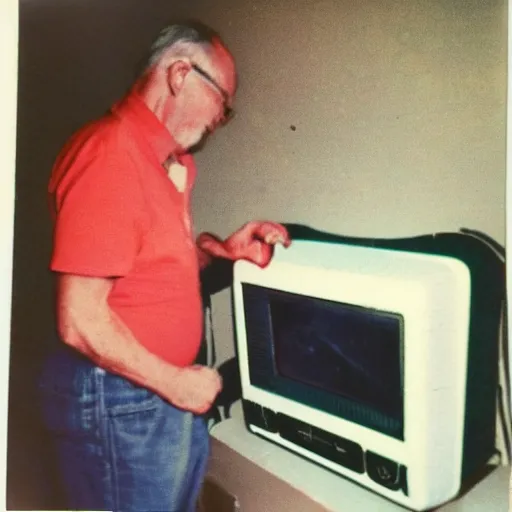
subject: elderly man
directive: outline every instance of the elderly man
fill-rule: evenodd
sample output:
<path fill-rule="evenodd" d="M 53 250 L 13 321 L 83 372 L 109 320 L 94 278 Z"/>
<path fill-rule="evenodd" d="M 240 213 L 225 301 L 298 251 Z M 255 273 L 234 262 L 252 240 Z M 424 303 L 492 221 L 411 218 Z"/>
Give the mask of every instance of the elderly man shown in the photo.
<path fill-rule="evenodd" d="M 193 511 L 204 474 L 208 451 L 208 434 L 202 414 L 209 410 L 223 384 L 216 370 L 195 364 L 202 336 L 202 310 L 199 273 L 216 258 L 234 261 L 243 258 L 262 266 L 269 264 L 275 243 L 290 244 L 286 228 L 273 222 L 251 221 L 224 241 L 204 232 L 194 241 L 189 214 L 190 196 L 196 172 L 190 150 L 229 118 L 236 85 L 234 60 L 216 33 L 198 24 L 175 24 L 162 31 L 152 48 L 145 70 L 124 98 L 103 117 L 83 127 L 68 142 L 55 162 L 49 187 L 54 224 L 54 243 L 50 267 L 57 277 L 57 323 L 60 345 L 46 362 L 39 385 L 45 422 L 53 434 L 69 505 L 71 509 L 184 512 Z"/>

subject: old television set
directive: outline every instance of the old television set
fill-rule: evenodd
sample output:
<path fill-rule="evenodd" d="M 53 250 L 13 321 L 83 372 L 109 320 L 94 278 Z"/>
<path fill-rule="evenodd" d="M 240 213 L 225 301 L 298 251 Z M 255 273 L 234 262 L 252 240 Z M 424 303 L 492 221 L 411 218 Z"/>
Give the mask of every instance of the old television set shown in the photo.
<path fill-rule="evenodd" d="M 504 278 L 503 269 L 487 246 L 471 237 L 448 233 L 395 240 L 311 239 L 295 240 L 289 249 L 278 248 L 270 265 L 263 269 L 245 261 L 235 263 L 233 289 L 234 320 L 245 423 L 249 431 L 313 461 L 412 510 L 428 510 L 456 497 L 465 481 L 481 470 L 494 453 L 499 319 Z"/>

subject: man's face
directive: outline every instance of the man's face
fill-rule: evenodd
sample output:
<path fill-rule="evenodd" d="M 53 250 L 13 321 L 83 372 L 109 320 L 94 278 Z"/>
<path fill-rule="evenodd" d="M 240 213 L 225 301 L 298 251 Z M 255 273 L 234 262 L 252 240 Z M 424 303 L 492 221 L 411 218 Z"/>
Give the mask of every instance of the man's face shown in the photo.
<path fill-rule="evenodd" d="M 204 142 L 208 135 L 228 120 L 231 115 L 231 108 L 236 87 L 235 78 L 235 72 L 233 60 L 229 53 L 219 44 L 215 49 L 213 58 L 199 62 L 191 62 L 189 72 L 186 78 L 186 84 L 182 98 L 182 108 L 183 114 L 179 128 L 174 135 L 177 142 L 183 149 L 188 150 Z"/>

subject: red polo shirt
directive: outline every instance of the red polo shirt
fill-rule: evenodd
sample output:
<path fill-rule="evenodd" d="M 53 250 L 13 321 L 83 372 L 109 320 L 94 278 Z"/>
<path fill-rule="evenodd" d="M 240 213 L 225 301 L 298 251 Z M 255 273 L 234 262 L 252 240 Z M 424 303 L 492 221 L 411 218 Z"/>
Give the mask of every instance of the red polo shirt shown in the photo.
<path fill-rule="evenodd" d="M 111 308 L 147 349 L 173 364 L 183 366 L 191 364 L 197 356 L 202 334 L 202 309 L 197 255 L 193 235 L 190 231 L 189 200 L 196 172 L 192 156 L 186 155 L 181 162 L 187 167 L 187 184 L 184 192 L 179 192 L 168 177 L 163 165 L 175 145 L 170 134 L 140 98 L 132 92 L 116 105 L 103 118 L 87 125 L 71 137 L 58 157 L 52 172 L 49 189 L 54 220 L 54 244 L 50 267 L 53 271 L 78 275 L 117 278 L 108 300 Z"/>

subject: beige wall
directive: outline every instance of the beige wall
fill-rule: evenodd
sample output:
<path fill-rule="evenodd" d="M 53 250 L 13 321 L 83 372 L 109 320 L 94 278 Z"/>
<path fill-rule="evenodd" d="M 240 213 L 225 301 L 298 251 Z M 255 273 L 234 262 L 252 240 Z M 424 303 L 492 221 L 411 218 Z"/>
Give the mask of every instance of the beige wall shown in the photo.
<path fill-rule="evenodd" d="M 504 0 L 476 2 L 447 1 L 423 2 L 403 0 L 352 2 L 347 0 L 311 1 L 234 2 L 223 0 L 218 24 L 237 58 L 241 77 L 237 102 L 238 118 L 215 137 L 199 158 L 200 174 L 194 201 L 197 227 L 226 235 L 249 218 L 266 218 L 300 223 L 346 235 L 381 237 L 407 236 L 468 227 L 483 231 L 504 244 L 505 232 L 506 9 Z M 229 292 L 223 292 L 213 301 L 220 360 L 233 355 Z"/>
<path fill-rule="evenodd" d="M 373 2 L 325 1 L 321 2 L 280 0 L 269 2 L 244 2 L 235 8 L 226 7 L 220 26 L 238 59 L 241 81 L 237 104 L 240 115 L 201 155 L 202 177 L 196 193 L 197 221 L 206 227 L 227 233 L 248 217 L 268 216 L 291 221 L 300 221 L 347 234 L 389 236 L 457 228 L 466 224 L 504 240 L 505 119 L 506 67 L 504 1 L 470 2 L 421 2 L 399 1 Z"/>
<path fill-rule="evenodd" d="M 37 427 L 31 383 L 44 352 L 43 345 L 52 330 L 52 286 L 46 267 L 50 249 L 50 228 L 46 208 L 45 188 L 52 161 L 67 136 L 79 125 L 100 113 L 125 90 L 131 79 L 133 66 L 161 25 L 174 15 L 195 16 L 219 29 L 237 58 L 240 75 L 236 120 L 213 137 L 211 143 L 198 158 L 200 174 L 193 204 L 197 228 L 214 231 L 223 236 L 253 217 L 301 223 L 347 235 L 385 237 L 441 231 L 465 226 L 482 230 L 504 243 L 506 40 L 505 0 L 424 2 L 400 0 L 352 2 L 345 0 L 258 0 L 180 1 L 100 0 L 21 0 L 16 224 L 15 235 L 9 455 L 9 506 L 36 509 L 56 506 L 48 478 L 51 462 L 43 435 Z M 220 361 L 233 354 L 229 296 L 222 292 L 213 302 Z"/>

